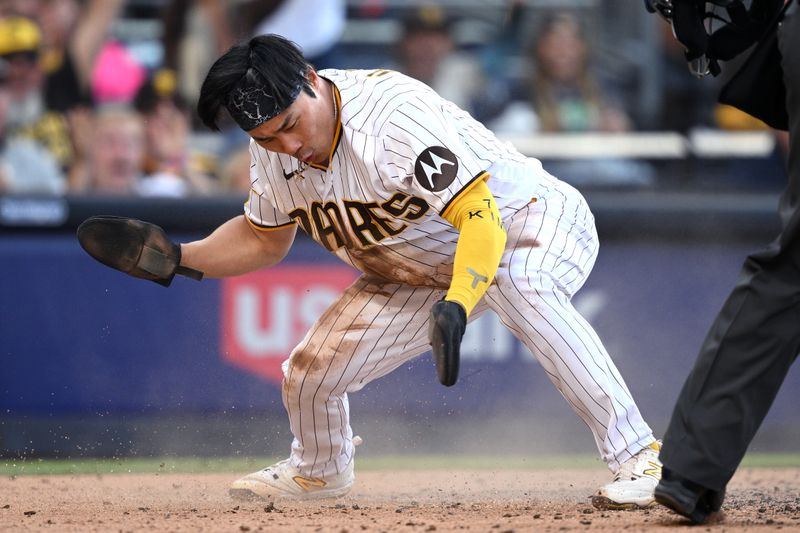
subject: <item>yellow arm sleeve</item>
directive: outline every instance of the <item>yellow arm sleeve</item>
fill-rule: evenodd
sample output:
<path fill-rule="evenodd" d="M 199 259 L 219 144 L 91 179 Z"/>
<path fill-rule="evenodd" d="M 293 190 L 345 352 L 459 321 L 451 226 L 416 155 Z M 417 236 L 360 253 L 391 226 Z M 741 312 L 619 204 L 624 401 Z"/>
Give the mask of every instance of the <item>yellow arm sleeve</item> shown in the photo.
<path fill-rule="evenodd" d="M 457 242 L 452 281 L 444 300 L 457 302 L 463 306 L 468 316 L 490 285 L 496 273 L 506 242 L 506 234 L 496 202 L 484 179 L 479 179 L 473 186 L 458 197 L 447 207 L 442 216 L 459 230 L 460 234 Z"/>

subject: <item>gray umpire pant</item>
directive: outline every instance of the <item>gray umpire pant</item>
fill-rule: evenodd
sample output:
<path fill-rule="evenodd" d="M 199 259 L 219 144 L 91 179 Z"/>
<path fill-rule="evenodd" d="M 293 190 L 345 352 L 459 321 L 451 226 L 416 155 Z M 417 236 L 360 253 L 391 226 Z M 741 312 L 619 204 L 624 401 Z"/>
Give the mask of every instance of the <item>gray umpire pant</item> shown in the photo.
<path fill-rule="evenodd" d="M 723 490 L 740 463 L 751 441 L 767 413 L 790 367 L 800 350 L 800 6 L 796 0 L 788 9 L 778 35 L 787 94 L 787 108 L 789 115 L 790 147 L 788 163 L 789 182 L 780 202 L 782 232 L 768 248 L 747 258 L 734 288 L 712 326 L 701 348 L 698 358 L 681 391 L 664 439 L 661 457 L 665 467 L 680 476 L 714 490 Z"/>

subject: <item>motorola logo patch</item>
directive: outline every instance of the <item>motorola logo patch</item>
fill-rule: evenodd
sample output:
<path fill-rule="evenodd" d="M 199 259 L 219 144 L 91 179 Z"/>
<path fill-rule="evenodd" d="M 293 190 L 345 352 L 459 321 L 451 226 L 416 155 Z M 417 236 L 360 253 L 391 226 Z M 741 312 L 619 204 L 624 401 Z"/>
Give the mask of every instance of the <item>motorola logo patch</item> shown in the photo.
<path fill-rule="evenodd" d="M 455 180 L 458 170 L 458 162 L 456 157 L 449 149 L 439 146 L 433 146 L 425 149 L 418 157 L 416 161 L 414 171 L 417 182 L 425 189 L 430 191 L 437 192 L 445 189 Z"/>

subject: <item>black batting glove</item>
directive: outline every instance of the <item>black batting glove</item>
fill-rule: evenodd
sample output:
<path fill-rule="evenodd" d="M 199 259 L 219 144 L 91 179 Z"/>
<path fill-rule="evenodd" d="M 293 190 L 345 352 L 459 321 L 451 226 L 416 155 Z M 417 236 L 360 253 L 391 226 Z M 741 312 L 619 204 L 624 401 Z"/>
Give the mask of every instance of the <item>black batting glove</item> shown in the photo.
<path fill-rule="evenodd" d="M 433 356 L 439 381 L 446 386 L 453 386 L 457 381 L 460 362 L 460 347 L 462 338 L 465 331 L 467 319 L 465 310 L 460 303 L 442 300 L 434 304 L 431 310 L 429 326 L 429 338 L 431 343 Z"/>

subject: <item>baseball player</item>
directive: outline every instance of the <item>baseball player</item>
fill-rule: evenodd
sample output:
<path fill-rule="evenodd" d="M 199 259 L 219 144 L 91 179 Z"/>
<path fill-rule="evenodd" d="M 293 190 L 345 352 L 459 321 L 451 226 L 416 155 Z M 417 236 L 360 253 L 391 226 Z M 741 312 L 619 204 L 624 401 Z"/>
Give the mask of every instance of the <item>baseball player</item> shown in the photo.
<path fill-rule="evenodd" d="M 85 248 L 103 262 L 137 276 L 168 285 L 176 273 L 194 276 L 230 277 L 276 264 L 286 255 L 299 228 L 333 254 L 363 273 L 323 314 L 283 364 L 282 396 L 294 438 L 289 458 L 232 483 L 232 496 L 301 499 L 335 497 L 348 493 L 354 481 L 354 440 L 349 419 L 348 395 L 433 347 L 442 383 L 454 383 L 460 342 L 466 323 L 491 309 L 534 355 L 560 393 L 591 430 L 602 458 L 616 476 L 592 497 L 598 508 L 649 507 L 660 475 L 659 446 L 597 334 L 569 302 L 591 271 L 599 248 L 593 216 L 579 191 L 548 174 L 537 160 L 524 157 L 460 109 L 417 81 L 389 70 L 314 70 L 290 41 L 270 34 L 233 47 L 213 64 L 202 87 L 197 109 L 203 122 L 214 131 L 224 109 L 251 138 L 251 190 L 242 215 L 228 221 L 203 240 L 177 245 L 157 227 L 137 220 L 92 218 L 78 230 Z M 131 253 L 120 254 L 121 243 L 130 243 Z"/>

